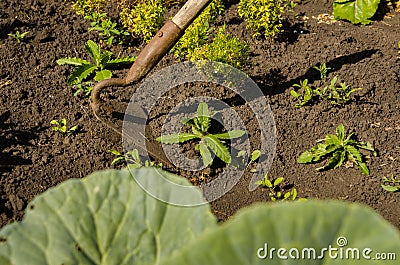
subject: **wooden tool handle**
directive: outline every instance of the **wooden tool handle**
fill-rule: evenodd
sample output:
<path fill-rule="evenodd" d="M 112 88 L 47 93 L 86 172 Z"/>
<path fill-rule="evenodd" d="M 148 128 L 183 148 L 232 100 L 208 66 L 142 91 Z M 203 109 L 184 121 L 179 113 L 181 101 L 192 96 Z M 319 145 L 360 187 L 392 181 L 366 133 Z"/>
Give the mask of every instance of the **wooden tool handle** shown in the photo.
<path fill-rule="evenodd" d="M 173 18 L 172 20 L 180 29 L 185 30 L 202 11 L 211 1 L 212 0 L 188 0 L 185 4 L 178 12 Z"/>

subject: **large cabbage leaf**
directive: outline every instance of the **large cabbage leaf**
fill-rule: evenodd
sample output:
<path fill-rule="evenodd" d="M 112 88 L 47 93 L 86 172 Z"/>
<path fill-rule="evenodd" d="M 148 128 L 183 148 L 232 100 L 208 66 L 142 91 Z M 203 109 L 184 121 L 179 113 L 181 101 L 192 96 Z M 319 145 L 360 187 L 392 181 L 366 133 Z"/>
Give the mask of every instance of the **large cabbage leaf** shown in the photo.
<path fill-rule="evenodd" d="M 160 260 L 164 259 L 195 238 L 206 229 L 216 225 L 216 221 L 210 210 L 208 205 L 193 207 L 180 207 L 167 204 L 153 198 L 137 185 L 128 170 L 119 171 L 115 170 L 96 172 L 83 179 L 77 179 L 69 180 L 35 198 L 29 205 L 23 221 L 6 226 L 0 232 L 0 264 L 43 265 L 49 264 L 53 265 L 98 264 L 110 265 L 133 264 L 159 264 Z M 163 176 L 182 185 L 190 185 L 185 179 L 151 168 L 132 170 L 133 174 L 148 176 L 152 175 Z M 169 185 L 164 186 L 159 181 L 157 192 L 160 197 L 175 196 Z M 202 193 L 198 190 L 193 190 L 189 195 L 202 201 Z M 143 188 L 154 183 L 142 181 Z"/>
<path fill-rule="evenodd" d="M 277 204 L 271 206 L 259 205 L 243 210 L 231 221 L 215 229 L 204 234 L 197 240 L 187 246 L 176 256 L 161 264 L 166 265 L 256 265 L 260 264 L 279 265 L 324 265 L 343 264 L 348 265 L 399 264 L 400 254 L 400 235 L 396 229 L 371 209 L 357 204 L 350 204 L 342 202 L 308 201 Z M 376 253 L 383 253 L 387 260 L 374 260 Z M 277 254 L 279 248 L 286 249 L 281 251 L 281 259 Z M 328 248 L 322 256 L 321 254 L 322 248 Z M 360 251 L 358 260 L 356 247 Z M 316 250 L 314 259 L 312 248 Z M 392 252 L 398 260 L 393 260 Z M 331 256 L 336 258 L 331 258 L 329 252 L 331 246 Z M 367 258 L 363 257 L 363 250 L 365 253 Z"/>

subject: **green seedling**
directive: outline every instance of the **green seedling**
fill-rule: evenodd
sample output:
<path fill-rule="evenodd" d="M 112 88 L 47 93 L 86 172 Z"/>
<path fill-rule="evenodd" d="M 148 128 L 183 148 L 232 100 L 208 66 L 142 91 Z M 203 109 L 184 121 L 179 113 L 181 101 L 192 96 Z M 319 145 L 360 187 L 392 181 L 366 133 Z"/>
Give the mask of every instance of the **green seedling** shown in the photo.
<path fill-rule="evenodd" d="M 93 91 L 93 82 L 83 82 L 81 83 L 80 83 L 73 85 L 73 89 L 74 87 L 76 90 L 74 94 L 74 96 L 78 96 L 81 92 L 82 93 L 87 97 L 89 97 L 91 94 L 92 89 Z"/>
<path fill-rule="evenodd" d="M 300 84 L 295 84 L 292 86 L 300 88 L 299 93 L 292 89 L 290 92 L 292 96 L 296 98 L 299 102 L 295 106 L 296 108 L 300 108 L 309 103 L 315 97 L 319 97 L 329 102 L 334 105 L 343 105 L 350 101 L 353 93 L 362 89 L 360 88 L 353 89 L 344 82 L 340 83 L 338 87 L 337 85 L 338 76 L 334 76 L 329 85 L 321 89 L 321 88 L 310 86 L 308 84 L 308 79 L 300 80 Z"/>
<path fill-rule="evenodd" d="M 338 87 L 336 84 L 338 77 L 336 75 L 331 81 L 330 85 L 326 87 L 321 90 L 321 89 L 316 90 L 316 93 L 323 98 L 328 101 L 332 104 L 337 105 L 342 105 L 346 103 L 351 100 L 351 95 L 355 92 L 359 90 L 361 90 L 361 88 L 352 89 L 351 87 L 344 82 L 340 83 Z"/>
<path fill-rule="evenodd" d="M 282 187 L 281 188 L 281 184 L 284 180 L 283 176 L 273 180 L 269 179 L 268 175 L 265 175 L 263 179 L 264 180 L 258 181 L 254 184 L 260 185 L 264 187 L 269 189 L 269 196 L 272 202 L 273 201 L 280 201 L 289 200 L 293 201 L 297 199 L 297 190 L 294 188 L 292 188 L 287 191 Z M 302 198 L 301 200 L 307 200 Z"/>
<path fill-rule="evenodd" d="M 181 121 L 184 125 L 188 125 L 192 127 L 192 133 L 183 133 L 167 135 L 163 135 L 157 138 L 156 140 L 162 143 L 169 144 L 175 144 L 197 139 L 201 141 L 196 145 L 195 149 L 200 152 L 204 166 L 212 165 L 213 159 L 210 149 L 219 159 L 228 164 L 232 162 L 231 155 L 223 140 L 229 140 L 243 136 L 245 132 L 242 130 L 233 130 L 225 133 L 215 134 L 208 133 L 211 123 L 211 118 L 212 116 L 209 111 L 207 103 L 200 103 L 198 107 L 196 117 L 189 119 L 184 119 Z"/>
<path fill-rule="evenodd" d="M 77 132 L 78 126 L 74 126 L 69 129 L 67 129 L 67 123 L 65 118 L 64 118 L 60 120 L 53 120 L 49 123 L 52 125 L 53 125 L 52 130 L 53 131 L 59 132 L 65 136 L 69 136 Z"/>
<path fill-rule="evenodd" d="M 291 95 L 297 99 L 298 101 L 297 105 L 296 103 L 295 106 L 296 108 L 300 108 L 305 105 L 309 103 L 316 93 L 314 89 L 308 85 L 308 79 L 304 79 L 306 80 L 300 80 L 300 84 L 294 84 L 293 87 L 297 87 L 301 89 L 301 90 L 299 93 L 294 90 L 292 90 L 290 91 Z"/>
<path fill-rule="evenodd" d="M 92 22 L 91 23 L 91 28 L 89 28 L 89 31 L 98 31 L 100 36 L 102 36 L 105 41 L 108 45 L 112 45 L 112 44 L 116 37 L 117 37 L 119 45 L 120 44 L 122 43 L 121 37 L 127 37 L 131 35 L 128 32 L 121 30 L 117 28 L 117 23 L 111 21 L 111 19 L 107 18 L 107 13 L 102 13 L 100 14 L 95 12 L 90 15 L 84 17 Z"/>
<path fill-rule="evenodd" d="M 247 169 L 250 165 L 254 164 L 261 155 L 261 151 L 259 150 L 255 150 L 251 153 L 250 158 L 250 160 L 247 165 L 246 168 Z M 239 152 L 238 151 L 237 158 L 242 158 L 242 164 L 245 164 L 246 151 L 243 150 Z M 255 170 L 257 169 L 253 168 L 249 171 L 253 173 L 257 171 Z"/>
<path fill-rule="evenodd" d="M 351 134 L 345 137 L 344 127 L 341 123 L 336 129 L 336 135 L 330 134 L 327 135 L 324 143 L 319 143 L 315 146 L 311 148 L 311 151 L 306 151 L 300 155 L 297 161 L 299 163 L 313 163 L 321 161 L 328 157 L 330 157 L 327 164 L 315 170 L 320 171 L 331 169 L 335 169 L 341 166 L 345 161 L 349 161 L 355 164 L 364 175 L 369 175 L 369 170 L 365 162 L 364 156 L 358 149 L 362 149 L 370 151 L 376 156 L 376 152 L 373 146 L 368 142 L 360 142 L 353 139 L 354 133 Z"/>
<path fill-rule="evenodd" d="M 399 192 L 400 190 L 400 180 L 395 179 L 394 175 L 392 174 L 390 178 L 384 177 L 382 178 L 381 183 L 381 187 L 385 190 L 391 192 Z"/>
<path fill-rule="evenodd" d="M 117 151 L 117 150 L 112 149 L 108 151 L 110 152 L 116 156 L 113 160 L 111 164 L 113 165 L 123 161 L 126 161 L 128 167 L 131 168 L 152 167 L 162 168 L 162 163 L 156 164 L 155 162 L 146 160 L 143 163 L 140 158 L 139 153 L 137 149 L 133 149 L 132 151 L 127 152 L 123 154 Z"/>
<path fill-rule="evenodd" d="M 21 33 L 18 31 L 16 31 L 15 34 L 9 33 L 8 36 L 10 36 L 16 39 L 18 43 L 22 43 L 21 42 L 29 33 L 29 31 L 28 31 Z"/>
<path fill-rule="evenodd" d="M 66 82 L 70 85 L 76 85 L 81 83 L 87 79 L 93 74 L 95 73 L 94 80 L 99 81 L 112 77 L 112 72 L 105 68 L 113 67 L 126 64 L 130 64 L 135 61 L 136 57 L 126 57 L 111 59 L 113 53 L 109 51 L 101 52 L 100 46 L 91 40 L 88 40 L 86 44 L 85 43 L 85 48 L 91 59 L 93 63 L 83 59 L 75 58 L 62 58 L 56 61 L 60 65 L 71 65 L 75 67 L 74 70 Z"/>
<path fill-rule="evenodd" d="M 325 79 L 327 76 L 328 70 L 331 70 L 331 68 L 326 66 L 326 63 L 323 63 L 318 66 L 314 66 L 313 68 L 317 70 L 320 74 L 320 78 L 323 79 Z"/>

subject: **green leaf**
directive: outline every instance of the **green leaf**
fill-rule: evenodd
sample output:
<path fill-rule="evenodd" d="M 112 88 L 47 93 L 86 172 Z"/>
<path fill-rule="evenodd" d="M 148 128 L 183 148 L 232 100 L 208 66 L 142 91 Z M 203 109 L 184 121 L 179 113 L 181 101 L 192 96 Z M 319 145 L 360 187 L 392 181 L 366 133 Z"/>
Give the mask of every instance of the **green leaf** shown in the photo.
<path fill-rule="evenodd" d="M 334 264 L 351 265 L 384 264 L 393 265 L 398 264 L 398 260 L 387 260 L 383 261 L 366 260 L 362 258 L 362 251 L 367 248 L 372 249 L 371 257 L 374 257 L 374 253 L 398 253 L 400 246 L 400 232 L 370 208 L 358 204 L 333 201 L 309 201 L 275 204 L 263 204 L 250 207 L 242 210 L 233 218 L 224 223 L 219 227 L 207 232 L 189 244 L 185 245 L 177 255 L 161 263 L 165 265 L 260 265 L 266 264 L 271 265 L 313 265 Z M 327 250 L 321 258 L 300 258 L 304 252 L 306 257 L 308 252 L 303 250 L 316 249 L 315 257 L 321 254 L 321 250 L 329 247 L 338 248 L 338 240 L 344 238 L 348 245 L 343 248 L 343 258 L 347 248 L 360 250 L 360 259 L 353 258 L 331 259 Z M 276 252 L 280 248 L 284 248 L 287 259 L 279 259 Z M 289 258 L 289 251 L 294 255 L 292 248 L 299 250 L 299 259 Z M 268 257 L 272 250 L 273 258 Z M 333 251 L 339 255 L 339 251 Z M 313 252 L 309 253 L 313 257 Z"/>
<path fill-rule="evenodd" d="M 237 157 L 239 158 L 240 157 L 244 157 L 246 155 L 246 151 L 244 150 L 242 150 L 238 152 Z"/>
<path fill-rule="evenodd" d="M 365 150 L 366 150 L 370 151 L 375 152 L 375 150 L 372 144 L 368 142 L 358 142 L 356 146 Z"/>
<path fill-rule="evenodd" d="M 103 53 L 100 56 L 100 67 L 105 67 L 109 61 L 112 55 L 112 53 L 107 51 Z"/>
<path fill-rule="evenodd" d="M 125 159 L 125 157 L 121 156 L 123 157 L 118 157 L 112 160 L 111 165 L 113 165 L 120 161 Z"/>
<path fill-rule="evenodd" d="M 275 180 L 273 185 L 276 186 L 277 186 L 281 183 L 283 183 L 281 182 L 285 179 L 282 177 L 280 177 Z"/>
<path fill-rule="evenodd" d="M 92 59 L 96 66 L 100 67 L 100 55 L 101 57 L 100 45 L 98 45 L 94 42 L 92 40 L 88 40 L 86 44 L 85 43 L 85 48 L 88 53 Z"/>
<path fill-rule="evenodd" d="M 293 97 L 298 98 L 300 97 L 300 94 L 293 90 L 290 91 L 290 92 Z"/>
<path fill-rule="evenodd" d="M 391 192 L 395 192 L 400 191 L 400 186 L 394 186 L 381 184 L 381 187 L 385 190 Z"/>
<path fill-rule="evenodd" d="M 342 149 L 340 149 L 333 153 L 332 157 L 328 160 L 328 162 L 325 166 L 317 168 L 316 170 L 318 171 L 322 171 L 331 169 L 335 169 L 341 166 L 344 161 L 346 157 L 345 154 L 346 154 L 344 150 Z"/>
<path fill-rule="evenodd" d="M 298 157 L 297 162 L 300 163 L 309 163 L 313 162 L 314 156 L 315 158 L 314 154 L 309 151 L 306 151 L 304 152 Z"/>
<path fill-rule="evenodd" d="M 341 146 L 343 142 L 342 141 L 338 136 L 330 134 L 327 134 L 325 139 L 325 143 L 326 145 L 330 145 Z"/>
<path fill-rule="evenodd" d="M 214 154 L 224 162 L 226 163 L 230 163 L 231 162 L 231 158 L 230 153 L 227 147 L 225 147 L 223 143 L 215 137 L 212 135 L 208 135 L 204 137 L 205 142 L 210 149 L 214 152 Z"/>
<path fill-rule="evenodd" d="M 202 143 L 199 144 L 199 149 L 201 157 L 202 157 L 203 163 L 204 166 L 208 166 L 212 163 L 213 159 L 211 154 L 206 144 Z"/>
<path fill-rule="evenodd" d="M 115 155 L 119 156 L 123 155 L 121 153 L 114 149 L 110 149 L 109 152 Z"/>
<path fill-rule="evenodd" d="M 245 131 L 241 130 L 233 130 L 225 133 L 215 134 L 212 135 L 219 139 L 232 139 L 242 137 L 245 133 Z"/>
<path fill-rule="evenodd" d="M 353 146 L 348 145 L 347 147 L 346 145 L 346 150 L 347 150 L 352 159 L 356 164 L 360 170 L 364 175 L 369 175 L 369 170 L 364 161 L 364 158 L 362 154 Z"/>
<path fill-rule="evenodd" d="M 208 109 L 208 105 L 205 103 L 203 102 L 199 104 L 197 110 L 197 117 L 210 117 L 209 111 Z"/>
<path fill-rule="evenodd" d="M 336 132 L 338 139 L 341 141 L 339 142 L 343 142 L 345 138 L 345 135 L 344 128 L 343 124 L 341 124 L 336 128 Z"/>
<path fill-rule="evenodd" d="M 174 196 L 202 201 L 202 193 L 197 189 L 191 189 L 191 192 L 176 194 L 174 188 L 157 180 L 164 178 L 180 185 L 189 186 L 189 182 L 183 178 L 152 168 L 126 170 L 109 170 L 94 173 L 83 179 L 71 179 L 35 198 L 28 206 L 23 221 L 5 226 L 0 231 L 0 265 L 17 264 L 42 265 L 65 264 L 76 264 L 87 265 L 91 264 L 124 265 L 136 264 L 141 265 L 159 264 L 179 252 L 182 247 L 192 241 L 198 239 L 201 234 L 217 225 L 208 205 L 202 205 L 194 207 L 181 207 L 165 203 L 148 195 L 145 191 L 157 185 L 157 195 L 167 198 Z M 140 187 L 132 177 L 130 171 L 138 178 L 143 178 Z"/>
<path fill-rule="evenodd" d="M 122 58 L 118 58 L 109 60 L 105 65 L 106 66 L 115 66 L 129 64 L 134 63 L 137 57 L 124 57 Z"/>
<path fill-rule="evenodd" d="M 99 81 L 98 82 L 112 77 L 112 72 L 108 70 L 104 69 L 105 70 L 98 71 L 95 76 L 94 79 L 95 81 Z"/>
<path fill-rule="evenodd" d="M 342 19 L 347 20 L 354 24 L 368 24 L 372 21 L 369 20 L 377 11 L 380 0 L 336 0 L 333 4 L 333 14 L 336 19 Z"/>
<path fill-rule="evenodd" d="M 75 58 L 63 58 L 59 59 L 56 61 L 58 65 L 72 65 L 76 66 L 87 65 L 91 65 L 90 62 L 87 61 L 82 59 L 77 58 L 73 57 Z"/>
<path fill-rule="evenodd" d="M 76 67 L 72 73 L 71 74 L 67 81 L 68 84 L 71 85 L 78 84 L 85 80 L 88 76 L 94 72 L 97 68 L 96 66 L 92 65 L 88 64 L 90 65 L 83 65 Z"/>
<path fill-rule="evenodd" d="M 198 138 L 196 135 L 187 133 L 181 133 L 179 134 L 162 135 L 155 140 L 165 144 L 170 144 L 183 143 L 183 142 Z"/>
<path fill-rule="evenodd" d="M 261 156 L 261 151 L 259 150 L 254 150 L 251 155 L 250 160 L 254 162 L 256 160 Z"/>

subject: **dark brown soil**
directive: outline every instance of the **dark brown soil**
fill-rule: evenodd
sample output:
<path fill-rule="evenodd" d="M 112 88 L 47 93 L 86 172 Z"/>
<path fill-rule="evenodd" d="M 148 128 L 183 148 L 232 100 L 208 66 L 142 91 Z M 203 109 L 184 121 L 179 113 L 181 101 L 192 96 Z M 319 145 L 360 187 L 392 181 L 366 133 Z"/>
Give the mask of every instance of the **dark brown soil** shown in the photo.
<path fill-rule="evenodd" d="M 285 182 L 294 185 L 301 197 L 325 199 L 329 198 L 359 202 L 371 206 L 400 229 L 400 193 L 385 192 L 380 186 L 381 177 L 393 174 L 399 176 L 400 138 L 400 97 L 398 92 L 400 81 L 400 65 L 397 43 L 400 39 L 400 15 L 391 10 L 369 26 L 359 26 L 344 22 L 329 23 L 321 14 L 331 14 L 333 1 L 310 0 L 301 2 L 296 8 L 297 18 L 289 14 L 284 25 L 285 32 L 274 41 L 262 40 L 252 40 L 244 22 L 237 15 L 237 1 L 225 1 L 228 9 L 218 23 L 226 22 L 228 32 L 251 42 L 251 65 L 244 69 L 263 91 L 273 111 L 277 130 L 277 151 L 269 174 L 272 178 L 285 177 Z M 55 61 L 60 58 L 70 56 L 85 57 L 83 43 L 90 39 L 98 40 L 96 34 L 87 32 L 88 22 L 73 12 L 64 0 L 35 0 L 27 1 L 1 0 L 0 5 L 0 136 L 0 226 L 22 219 L 25 207 L 35 196 L 69 178 L 80 178 L 94 171 L 111 167 L 113 156 L 107 150 L 112 149 L 122 150 L 121 137 L 102 125 L 92 114 L 86 97 L 73 97 L 73 91 L 65 82 L 72 68 L 58 66 Z M 313 170 L 319 165 L 301 165 L 296 162 L 298 156 L 343 123 L 348 133 L 355 132 L 359 139 L 373 143 L 380 156 L 366 159 L 371 172 L 369 177 L 362 175 L 357 168 L 342 168 L 320 173 Z M 354 87 L 362 88 L 353 101 L 342 107 L 333 106 L 326 102 L 318 102 L 300 109 L 294 108 L 295 100 L 290 96 L 291 85 L 307 78 L 311 84 L 320 85 L 319 75 L 312 67 L 325 62 L 331 69 L 328 80 L 335 76 Z M 248 171 L 235 187 L 220 199 L 212 203 L 213 210 L 222 221 L 228 218 L 241 208 L 258 201 L 269 201 L 268 192 L 260 188 L 252 192 L 247 190 L 251 175 Z M 153 136 L 157 137 L 158 127 L 168 112 L 168 106 L 174 106 L 186 97 L 208 94 L 223 100 L 232 96 L 222 90 L 206 92 L 203 84 L 193 84 L 189 89 L 181 90 L 166 104 L 161 104 L 151 114 L 150 126 L 153 130 Z M 50 120 L 66 118 L 69 126 L 79 125 L 79 133 L 66 137 L 51 131 Z M 219 169 L 214 167 L 211 171 L 191 175 L 178 169 L 167 167 L 170 171 L 185 175 L 195 183 L 201 183 L 205 173 L 217 176 Z M 107 96 L 126 104 L 134 87 L 120 93 L 115 91 Z M 115 54 L 136 55 L 139 50 L 134 48 L 113 47 Z M 29 36 L 20 44 L 6 34 L 29 31 Z M 250 134 L 257 136 L 257 127 L 252 118 L 246 124 Z M 167 56 L 157 68 L 160 69 L 174 63 L 172 56 Z M 259 143 L 253 139 L 252 144 L 255 149 Z M 127 71 L 118 71 L 122 77 Z"/>

